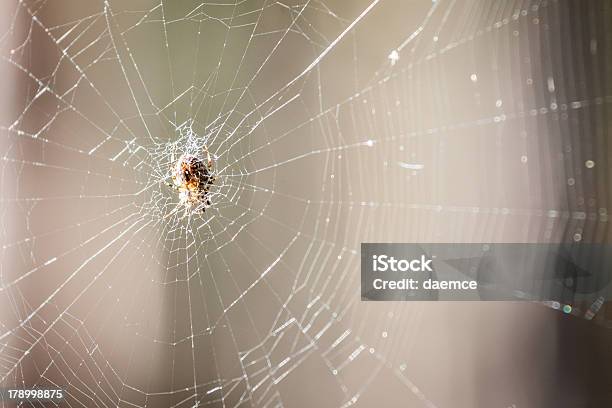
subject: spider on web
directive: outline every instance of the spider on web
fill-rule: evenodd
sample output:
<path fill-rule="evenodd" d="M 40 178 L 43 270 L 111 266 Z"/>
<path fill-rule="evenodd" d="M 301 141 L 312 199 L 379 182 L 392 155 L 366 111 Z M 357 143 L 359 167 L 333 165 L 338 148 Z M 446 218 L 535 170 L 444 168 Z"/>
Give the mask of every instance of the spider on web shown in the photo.
<path fill-rule="evenodd" d="M 171 211 L 167 216 L 174 214 L 182 207 L 185 211 L 184 217 L 191 213 L 196 212 L 203 214 L 212 204 L 211 199 L 211 189 L 216 179 L 214 172 L 214 162 L 207 147 L 204 145 L 201 155 L 187 154 L 182 154 L 175 162 L 175 154 L 172 153 L 171 160 L 170 173 L 167 178 L 171 178 L 172 182 L 166 182 L 167 186 L 177 191 L 179 195 L 179 202 L 176 208 Z"/>

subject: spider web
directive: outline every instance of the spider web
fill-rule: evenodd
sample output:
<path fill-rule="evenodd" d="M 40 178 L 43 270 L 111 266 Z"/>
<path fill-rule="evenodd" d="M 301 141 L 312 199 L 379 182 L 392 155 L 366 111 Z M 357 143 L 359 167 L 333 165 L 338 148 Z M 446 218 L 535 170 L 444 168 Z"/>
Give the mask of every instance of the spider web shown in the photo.
<path fill-rule="evenodd" d="M 432 407 L 439 403 L 419 386 L 409 360 L 424 309 L 421 304 L 379 306 L 359 302 L 360 242 L 445 241 L 548 240 L 587 235 L 608 218 L 604 205 L 590 204 L 583 191 L 564 194 L 566 184 L 587 186 L 606 159 L 597 155 L 597 139 L 587 150 L 571 153 L 576 162 L 560 172 L 570 178 L 557 179 L 560 163 L 547 161 L 535 133 L 561 153 L 577 143 L 557 128 L 588 107 L 609 104 L 605 85 L 595 97 L 584 89 L 565 89 L 560 78 L 581 75 L 550 59 L 528 60 L 534 43 L 552 44 L 561 31 L 553 17 L 564 10 L 555 1 L 461 2 L 264 2 L 65 1 L 61 3 L 19 0 L 6 4 L 0 48 L 9 103 L 2 113 L 2 233 L 0 378 L 6 387 L 60 387 L 67 391 L 62 406 L 146 406 L 150 407 L 247 406 L 349 406 L 359 401 L 372 404 L 383 381 L 404 403 Z M 217 177 L 206 213 L 183 215 L 176 192 L 167 186 L 173 162 L 183 153 L 196 154 L 206 149 L 213 155 Z M 549 184 L 551 195 L 539 195 L 526 205 L 515 180 L 532 188 Z M 604 51 L 591 41 L 592 59 L 598 60 Z M 591 40 L 587 33 L 575 32 L 577 42 Z M 572 201 L 568 208 L 556 204 L 559 197 Z M 602 25 L 603 12 L 588 19 Z M 541 229 L 529 225 L 532 219 L 543 220 Z"/>

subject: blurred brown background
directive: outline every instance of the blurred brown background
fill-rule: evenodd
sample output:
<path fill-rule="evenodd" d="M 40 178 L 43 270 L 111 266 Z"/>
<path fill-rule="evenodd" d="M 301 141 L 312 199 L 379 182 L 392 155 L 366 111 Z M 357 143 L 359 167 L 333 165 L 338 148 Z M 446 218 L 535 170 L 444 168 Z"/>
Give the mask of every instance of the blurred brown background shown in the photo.
<path fill-rule="evenodd" d="M 608 307 L 591 322 L 538 305 L 514 303 L 363 303 L 358 299 L 360 242 L 607 242 L 610 73 L 609 4 L 600 2 L 380 1 L 326 54 L 327 47 L 371 4 L 363 1 L 201 3 L 141 1 L 4 2 L 0 22 L 1 81 L 4 92 L 0 101 L 1 163 L 0 378 L 6 387 L 63 387 L 68 391 L 65 406 L 259 406 L 572 407 L 603 406 L 610 403 Z M 169 144 L 181 139 L 176 126 L 186 123 L 215 155 L 220 180 L 212 208 L 202 217 L 183 218 L 175 193 L 163 185 L 171 161 Z M 387 58 L 395 49 L 400 57 L 394 64 Z M 326 57 L 304 72 L 322 53 Z"/>

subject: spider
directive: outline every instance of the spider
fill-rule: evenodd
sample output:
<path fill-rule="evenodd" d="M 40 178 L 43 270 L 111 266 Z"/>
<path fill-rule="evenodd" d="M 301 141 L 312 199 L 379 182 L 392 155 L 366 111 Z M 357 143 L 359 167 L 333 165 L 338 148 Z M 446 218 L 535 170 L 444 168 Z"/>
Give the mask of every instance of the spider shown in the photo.
<path fill-rule="evenodd" d="M 172 211 L 167 216 L 174 214 L 182 206 L 185 210 L 185 216 L 193 210 L 204 213 L 206 209 L 211 206 L 211 189 L 216 179 L 213 169 L 214 163 L 208 150 L 205 145 L 203 149 L 205 158 L 190 154 L 184 154 L 180 156 L 178 160 L 174 163 L 174 153 L 172 156 L 172 161 L 169 178 L 172 178 L 172 183 L 166 182 L 167 186 L 178 191 L 179 195 L 179 205 Z"/>

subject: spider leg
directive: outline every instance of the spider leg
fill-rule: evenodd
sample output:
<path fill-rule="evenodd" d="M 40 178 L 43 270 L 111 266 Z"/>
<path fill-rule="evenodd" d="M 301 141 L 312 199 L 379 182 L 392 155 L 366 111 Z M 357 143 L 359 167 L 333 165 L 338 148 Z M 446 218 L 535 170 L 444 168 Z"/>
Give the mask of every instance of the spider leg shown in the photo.
<path fill-rule="evenodd" d="M 209 170 L 211 170 L 213 166 L 213 162 L 211 158 L 210 152 L 206 148 L 207 160 L 207 166 Z"/>

